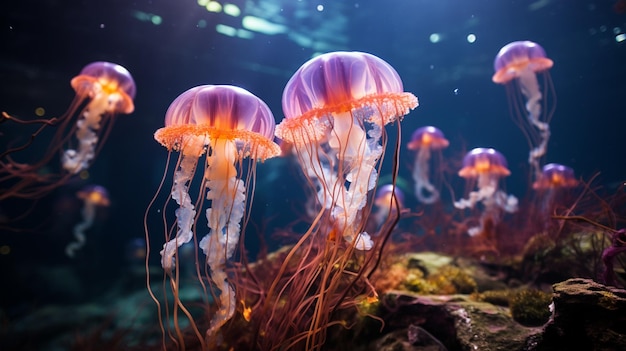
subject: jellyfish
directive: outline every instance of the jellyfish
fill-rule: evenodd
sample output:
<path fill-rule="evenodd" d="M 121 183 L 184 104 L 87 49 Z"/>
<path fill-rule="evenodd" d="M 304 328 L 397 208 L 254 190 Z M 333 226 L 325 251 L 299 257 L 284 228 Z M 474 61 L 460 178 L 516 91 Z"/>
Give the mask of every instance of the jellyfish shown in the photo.
<path fill-rule="evenodd" d="M 562 197 L 567 190 L 577 186 L 579 182 L 576 178 L 572 168 L 561 164 L 551 163 L 543 166 L 541 175 L 533 184 L 533 188 L 537 193 L 540 198 L 541 203 L 539 209 L 544 221 L 547 218 L 554 209 L 557 201 Z"/>
<path fill-rule="evenodd" d="M 420 202 L 426 204 L 431 204 L 438 201 L 440 194 L 436 186 L 431 182 L 430 169 L 430 162 L 432 153 L 448 147 L 449 143 L 440 129 L 432 126 L 426 126 L 416 129 L 413 133 L 407 146 L 409 150 L 417 151 L 416 157 L 412 172 L 415 189 L 415 195 Z"/>
<path fill-rule="evenodd" d="M 126 242 L 124 246 L 124 261 L 127 268 L 128 272 L 139 277 L 145 275 L 145 266 L 147 251 L 146 241 L 144 237 L 134 237 Z"/>
<path fill-rule="evenodd" d="M 2 121 L 14 121 L 21 124 L 40 124 L 39 129 L 32 134 L 30 141 L 23 145 L 6 150 L 0 154 L 0 183 L 7 187 L 0 194 L 0 199 L 13 198 L 35 199 L 65 183 L 69 178 L 87 169 L 102 146 L 111 129 L 115 115 L 130 114 L 134 109 L 133 101 L 136 91 L 134 80 L 128 71 L 120 65 L 108 62 L 93 62 L 84 67 L 78 76 L 71 79 L 71 85 L 75 91 L 76 95 L 69 108 L 62 116 L 48 120 L 37 120 L 31 121 L 21 120 L 3 112 Z M 21 163 L 14 160 L 15 154 L 27 148 L 48 125 L 56 128 L 53 138 L 44 154 L 39 160 L 32 163 Z M 61 172 L 42 173 L 42 168 L 48 165 L 57 154 L 61 154 Z"/>
<path fill-rule="evenodd" d="M 541 176 L 540 159 L 546 155 L 550 133 L 550 127 L 549 123 L 554 112 L 554 105 L 552 100 L 554 96 L 553 87 L 548 71 L 553 65 L 553 61 L 546 57 L 544 49 L 539 45 L 531 41 L 515 41 L 504 46 L 498 53 L 494 62 L 495 73 L 492 78 L 494 83 L 506 85 L 510 108 L 516 123 L 523 131 L 531 148 L 528 161 L 536 180 Z M 543 75 L 543 85 L 539 84 L 538 75 Z"/>
<path fill-rule="evenodd" d="M 316 57 L 303 64 L 288 81 L 283 93 L 282 105 L 285 117 L 276 128 L 276 136 L 291 145 L 293 154 L 314 194 L 317 212 L 305 232 L 299 233 L 297 242 L 288 249 L 278 266 L 271 269 L 277 273 L 266 286 L 261 278 L 267 276 L 266 271 L 247 270 L 252 275 L 260 275 L 259 279 L 250 279 L 262 286 L 253 289 L 261 292 L 258 306 L 253 307 L 251 315 L 257 326 L 253 341 L 256 348 L 265 350 L 294 349 L 319 350 L 325 344 L 328 326 L 335 325 L 332 317 L 344 309 L 354 307 L 359 296 L 364 295 L 376 300 L 377 294 L 368 279 L 381 261 L 382 252 L 399 217 L 390 215 L 384 226 L 373 238 L 365 231 L 388 137 L 385 125 L 394 123 L 399 136 L 401 118 L 418 105 L 415 95 L 403 91 L 402 81 L 396 72 L 388 63 L 373 55 L 360 52 L 331 52 Z M 388 138 L 394 141 L 392 184 L 397 179 L 399 138 Z"/>
<path fill-rule="evenodd" d="M 77 193 L 77 197 L 83 201 L 83 207 L 81 212 L 82 216 L 82 221 L 75 225 L 73 229 L 73 234 L 76 240 L 67 244 L 65 251 L 67 256 L 71 258 L 75 257 L 75 253 L 85 245 L 86 239 L 85 233 L 93 224 L 96 214 L 97 207 L 108 207 L 110 204 L 110 199 L 107 189 L 102 186 L 96 185 L 90 185 L 85 187 Z"/>
<path fill-rule="evenodd" d="M 304 173 L 314 187 L 322 209 L 329 211 L 334 223 L 331 233 L 338 233 L 357 248 L 365 250 L 370 249 L 373 243 L 368 233 L 361 231 L 363 223 L 356 223 L 368 199 L 368 194 L 376 185 L 378 173 L 377 168 L 382 157 L 386 140 L 384 126 L 400 119 L 418 105 L 417 98 L 412 94 L 403 91 L 402 81 L 395 70 L 388 63 L 373 55 L 360 52 L 330 52 L 316 57 L 303 64 L 291 78 L 284 89 L 282 102 L 285 119 L 276 127 L 276 136 L 292 144 Z"/>
<path fill-rule="evenodd" d="M 175 257 L 179 257 L 179 247 L 191 241 L 198 229 L 196 213 L 204 203 L 209 203 L 205 213 L 209 232 L 199 241 L 199 245 L 206 257 L 206 265 L 210 270 L 210 278 L 220 293 L 213 296 L 219 303 L 219 309 L 214 315 L 206 335 L 212 335 L 233 316 L 236 305 L 234 289 L 229 283 L 225 268 L 227 260 L 232 258 L 240 236 L 242 219 L 245 213 L 249 189 L 253 188 L 256 160 L 262 161 L 280 155 L 280 147 L 273 142 L 275 123 L 272 113 L 264 102 L 246 90 L 238 87 L 225 85 L 203 85 L 189 89 L 174 100 L 166 112 L 165 127 L 155 131 L 155 139 L 170 152 L 180 152 L 174 173 L 170 196 L 178 205 L 175 211 L 176 223 L 176 235 L 171 239 L 168 233 L 161 253 L 161 265 L 168 275 L 172 276 L 175 265 Z M 192 199 L 190 192 L 195 173 L 199 173 L 203 176 L 198 186 L 200 194 L 197 199 Z M 178 278 L 174 275 L 172 279 L 173 290 L 177 291 Z M 244 159 L 249 159 L 248 168 L 244 167 Z"/>
<path fill-rule="evenodd" d="M 518 199 L 512 195 L 508 195 L 501 189 L 499 185 L 501 178 L 510 175 L 506 160 L 501 153 L 492 148 L 475 148 L 465 155 L 463 162 L 463 166 L 459 172 L 459 176 L 468 180 L 468 191 L 470 191 L 468 197 L 454 202 L 454 206 L 459 209 L 473 209 L 480 202 L 484 207 L 481 218 L 481 226 L 470 228 L 467 233 L 471 236 L 475 236 L 482 232 L 487 220 L 491 224 L 497 224 L 500 219 L 502 211 L 510 213 L 517 211 Z M 472 191 L 474 184 L 477 189 Z"/>
<path fill-rule="evenodd" d="M 400 188 L 393 184 L 386 184 L 377 188 L 374 204 L 376 208 L 373 216 L 377 226 L 381 227 L 384 222 L 388 219 L 391 214 L 399 215 L 398 210 L 402 210 L 404 206 L 404 193 Z"/>

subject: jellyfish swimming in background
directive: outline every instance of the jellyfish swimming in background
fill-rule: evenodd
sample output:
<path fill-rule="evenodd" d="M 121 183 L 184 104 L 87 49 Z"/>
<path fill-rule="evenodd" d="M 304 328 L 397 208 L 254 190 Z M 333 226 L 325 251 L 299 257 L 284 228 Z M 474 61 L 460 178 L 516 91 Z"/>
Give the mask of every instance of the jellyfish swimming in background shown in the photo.
<path fill-rule="evenodd" d="M 82 221 L 75 225 L 73 229 L 73 233 L 75 240 L 67 245 L 65 251 L 67 256 L 71 258 L 75 257 L 76 251 L 80 250 L 85 245 L 86 239 L 85 232 L 92 227 L 96 215 L 97 207 L 108 207 L 110 204 L 110 199 L 107 189 L 99 185 L 90 185 L 85 187 L 77 193 L 77 197 L 83 201 L 83 207 L 81 212 L 82 216 Z"/>
<path fill-rule="evenodd" d="M 204 204 L 209 204 L 205 213 L 209 232 L 198 242 L 206 257 L 205 265 L 210 269 L 210 277 L 199 277 L 204 288 L 203 280 L 211 280 L 220 293 L 211 290 L 214 299 L 219 302 L 218 308 L 205 335 L 213 335 L 235 313 L 235 290 L 229 283 L 225 269 L 227 261 L 232 258 L 240 237 L 242 219 L 245 215 L 248 192 L 253 186 L 256 162 L 280 155 L 280 147 L 273 142 L 275 125 L 273 114 L 264 102 L 246 90 L 238 87 L 225 85 L 204 85 L 189 89 L 174 100 L 166 112 L 165 127 L 155 131 L 155 139 L 171 153 L 178 152 L 179 156 L 174 173 L 170 196 L 177 204 L 175 237 L 169 236 L 174 228 L 165 227 L 166 241 L 161 252 L 161 263 L 170 280 L 175 296 L 174 314 L 179 313 L 179 308 L 190 317 L 178 297 L 179 270 L 174 268 L 183 263 L 174 261 L 179 255 L 179 247 L 195 238 L 199 225 L 196 214 Z M 196 172 L 202 176 L 197 197 L 192 199 L 190 189 Z M 204 339 L 190 318 L 200 342 L 204 343 Z M 181 336 L 177 317 L 174 317 L 177 334 Z"/>
<path fill-rule="evenodd" d="M 550 133 L 550 121 L 555 110 L 554 89 L 548 70 L 553 66 L 553 61 L 547 57 L 543 47 L 531 41 L 515 41 L 504 46 L 498 53 L 494 62 L 495 73 L 492 78 L 494 83 L 505 85 L 511 111 L 516 123 L 523 131 L 531 147 L 528 160 L 535 180 L 541 176 L 540 160 L 546 155 Z M 538 76 L 542 77 L 544 82 L 540 85 Z"/>
<path fill-rule="evenodd" d="M 576 187 L 579 183 L 575 176 L 574 170 L 570 167 L 561 164 L 551 163 L 543 166 L 541 175 L 533 184 L 533 188 L 536 192 L 541 202 L 539 211 L 543 214 L 543 220 L 550 216 L 560 198 L 570 189 Z"/>
<path fill-rule="evenodd" d="M 506 194 L 500 187 L 500 181 L 502 178 L 510 175 L 510 171 L 507 167 L 507 161 L 501 153 L 492 148 L 475 148 L 466 154 L 463 160 L 463 166 L 458 173 L 460 177 L 465 178 L 468 182 L 467 188 L 469 192 L 468 197 L 454 202 L 454 206 L 459 209 L 474 209 L 479 202 L 483 205 L 483 209 L 481 217 L 481 226 L 469 228 L 468 233 L 471 237 L 479 234 L 483 231 L 486 221 L 494 225 L 498 223 L 501 217 L 502 211 L 509 213 L 517 212 L 518 201 L 516 197 Z"/>
<path fill-rule="evenodd" d="M 400 119 L 419 104 L 414 94 L 404 92 L 402 82 L 397 73 L 388 63 L 373 55 L 360 52 L 330 52 L 316 57 L 303 64 L 291 78 L 284 89 L 282 102 L 285 119 L 277 126 L 276 136 L 292 144 L 304 173 L 317 192 L 317 197 L 322 209 L 329 210 L 333 221 L 332 233 L 338 233 L 357 248 L 364 250 L 370 249 L 373 244 L 368 233 L 361 231 L 363 223 L 359 224 L 360 211 L 364 208 L 368 200 L 368 194 L 376 185 L 378 173 L 377 166 L 383 154 L 386 141 L 384 126 Z"/>
<path fill-rule="evenodd" d="M 570 167 L 561 164 L 551 163 L 542 167 L 541 177 L 533 183 L 533 189 L 540 191 L 544 190 L 569 188 L 577 186 L 579 183 L 575 176 L 574 170 Z"/>
<path fill-rule="evenodd" d="M 392 213 L 399 217 L 398 211 L 402 211 L 404 207 L 404 193 L 400 188 L 393 184 L 385 184 L 385 185 L 378 187 L 374 201 L 376 208 L 375 212 L 373 213 L 373 217 L 376 223 L 377 227 L 381 227 Z"/>
<path fill-rule="evenodd" d="M 413 166 L 412 173 L 415 189 L 415 194 L 418 200 L 424 204 L 432 204 L 439 200 L 440 193 L 436 186 L 431 181 L 431 166 L 430 164 L 433 152 L 437 152 L 449 146 L 449 142 L 445 137 L 441 130 L 433 126 L 427 126 L 416 129 L 413 133 L 407 147 L 410 150 L 416 151 L 416 158 Z M 439 153 L 438 157 L 440 160 L 441 156 Z"/>
<path fill-rule="evenodd" d="M 136 92 L 134 80 L 128 71 L 120 65 L 108 62 L 93 62 L 84 67 L 78 76 L 71 79 L 71 84 L 76 94 L 68 110 L 61 116 L 56 118 L 30 121 L 18 119 L 3 112 L 0 122 L 13 121 L 20 124 L 36 124 L 40 126 L 27 143 L 4 151 L 0 155 L 0 184 L 3 188 L 0 194 L 0 199 L 15 198 L 35 199 L 65 183 L 70 178 L 88 168 L 110 133 L 114 118 L 117 114 L 131 114 L 134 110 L 134 99 Z M 53 138 L 40 159 L 32 163 L 17 162 L 14 158 L 18 152 L 27 149 L 33 141 L 47 126 L 56 128 Z M 61 154 L 61 170 L 57 172 L 41 172 L 54 157 Z"/>

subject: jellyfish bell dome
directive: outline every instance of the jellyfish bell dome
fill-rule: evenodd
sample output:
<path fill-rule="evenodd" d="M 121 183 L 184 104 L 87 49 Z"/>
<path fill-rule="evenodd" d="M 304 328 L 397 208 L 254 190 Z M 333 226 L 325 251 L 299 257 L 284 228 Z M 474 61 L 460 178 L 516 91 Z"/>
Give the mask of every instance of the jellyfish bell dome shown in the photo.
<path fill-rule="evenodd" d="M 570 167 L 561 164 L 553 163 L 543 165 L 541 176 L 533 184 L 533 189 L 538 190 L 557 188 L 568 188 L 578 186 L 578 181 L 575 176 L 574 170 Z"/>
<path fill-rule="evenodd" d="M 396 70 L 383 60 L 373 55 L 362 52 L 343 52 L 339 51 L 324 54 L 314 57 L 302 65 L 287 83 L 283 93 L 283 110 L 286 118 L 296 118 L 312 110 L 325 107 L 333 107 L 334 112 L 345 112 L 354 108 L 353 103 L 367 96 L 389 93 L 403 93 L 403 87 L 402 82 Z"/>
<path fill-rule="evenodd" d="M 77 193 L 77 197 L 82 200 L 87 201 L 96 205 L 103 206 L 109 206 L 110 202 L 109 192 L 106 188 L 100 185 L 87 185 Z"/>
<path fill-rule="evenodd" d="M 169 126 L 181 124 L 206 125 L 222 130 L 248 130 L 262 135 L 267 138 L 273 138 L 275 123 L 273 115 L 267 105 L 260 99 L 245 89 L 229 85 L 203 85 L 189 89 L 174 100 L 166 112 L 165 125 Z"/>
<path fill-rule="evenodd" d="M 541 72 L 550 69 L 553 65 L 553 61 L 547 57 L 544 49 L 537 43 L 530 41 L 514 41 L 501 48 L 494 61 L 494 74 L 492 78 L 493 82 L 503 84 L 519 77 L 523 71 L 529 70 L 533 72 Z"/>
<path fill-rule="evenodd" d="M 133 100 L 136 94 L 136 86 L 133 78 L 128 70 L 121 65 L 109 62 L 99 61 L 90 63 L 83 68 L 78 76 L 74 77 L 71 81 L 71 85 L 78 94 L 93 94 L 96 85 L 101 90 L 108 94 L 118 94 L 122 97 L 117 103 L 116 111 L 127 114 L 134 112 L 134 105 Z"/>
<path fill-rule="evenodd" d="M 401 207 L 404 205 L 405 198 L 404 193 L 397 185 L 389 184 L 385 184 L 377 189 L 376 194 L 376 198 L 375 203 L 379 206 L 390 206 L 392 194 L 395 194 L 397 200 Z"/>
<path fill-rule="evenodd" d="M 250 153 L 253 158 L 265 159 L 280 154 L 280 148 L 272 141 L 274 137 L 275 121 L 272 113 L 268 106 L 260 99 L 243 88 L 227 85 L 202 85 L 190 89 L 182 93 L 170 104 L 165 117 L 165 127 L 158 130 L 155 134 L 155 139 L 169 149 L 178 149 L 184 137 L 191 136 L 201 137 L 206 135 L 210 140 L 226 139 L 235 141 L 240 149 L 244 150 L 244 155 Z"/>
<path fill-rule="evenodd" d="M 463 160 L 463 166 L 458 175 L 464 178 L 475 178 L 481 175 L 485 174 L 501 176 L 506 176 L 510 175 L 506 159 L 500 152 L 492 148 L 475 148 L 466 154 Z"/>
<path fill-rule="evenodd" d="M 417 129 L 413 132 L 410 140 L 407 146 L 408 149 L 412 150 L 416 150 L 423 147 L 427 147 L 436 150 L 445 148 L 449 146 L 449 141 L 445 137 L 443 133 L 439 128 L 432 126 L 425 126 Z"/>

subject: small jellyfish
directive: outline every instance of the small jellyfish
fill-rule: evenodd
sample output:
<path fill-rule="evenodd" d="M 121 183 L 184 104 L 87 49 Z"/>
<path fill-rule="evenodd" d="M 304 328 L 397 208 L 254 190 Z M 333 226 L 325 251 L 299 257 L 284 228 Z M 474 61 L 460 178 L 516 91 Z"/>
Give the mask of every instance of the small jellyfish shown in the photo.
<path fill-rule="evenodd" d="M 373 216 L 378 228 L 392 215 L 399 216 L 398 210 L 402 210 L 404 207 L 404 194 L 400 188 L 392 184 L 386 184 L 377 188 L 374 204 L 376 208 Z"/>
<path fill-rule="evenodd" d="M 136 237 L 127 241 L 124 246 L 124 253 L 126 272 L 134 276 L 139 277 L 145 276 L 146 272 L 146 259 L 148 250 L 146 241 L 144 237 Z M 133 281 L 137 281 L 134 278 Z"/>
<path fill-rule="evenodd" d="M 108 62 L 93 62 L 84 67 L 78 76 L 71 79 L 71 85 L 75 91 L 76 95 L 68 110 L 60 117 L 47 120 L 24 121 L 4 113 L 0 122 L 11 120 L 23 124 L 41 124 L 40 128 L 32 135 L 28 143 L 0 153 L 0 183 L 7 189 L 0 194 L 0 199 L 11 198 L 36 199 L 65 183 L 71 177 L 87 169 L 102 146 L 111 129 L 115 114 L 131 114 L 134 109 L 133 101 L 136 91 L 134 80 L 128 71 L 120 65 Z M 52 140 L 41 158 L 34 163 L 21 163 L 13 160 L 16 153 L 27 148 L 46 126 L 54 126 L 56 130 Z M 62 172 L 41 172 L 54 157 L 60 153 Z"/>
<path fill-rule="evenodd" d="M 494 65 L 495 73 L 492 78 L 493 82 L 505 85 L 510 106 L 515 122 L 523 131 L 531 148 L 528 160 L 535 179 L 539 178 L 541 173 L 540 160 L 546 155 L 550 133 L 549 123 L 554 112 L 553 85 L 548 71 L 553 65 L 553 61 L 546 57 L 544 49 L 539 45 L 531 41 L 516 41 L 503 46 L 495 58 Z M 538 75 L 543 76 L 543 85 L 539 84 Z"/>
<path fill-rule="evenodd" d="M 119 113 L 130 114 L 135 110 L 133 100 L 136 93 L 136 87 L 133 79 L 128 71 L 122 66 L 108 62 L 95 62 L 84 67 L 79 76 L 72 79 L 71 84 L 79 96 L 88 96 L 90 99 L 88 104 L 82 111 L 76 125 L 75 136 L 78 140 L 78 148 L 67 148 L 64 152 L 62 158 L 62 166 L 68 173 L 75 174 L 88 168 L 97 151 L 98 136 L 101 130 L 104 116 L 110 117 L 105 122 L 109 122 L 112 116 Z M 106 135 L 109 131 L 105 130 Z"/>
<path fill-rule="evenodd" d="M 264 102 L 246 90 L 238 87 L 225 85 L 204 85 L 189 89 L 174 100 L 166 112 L 165 127 L 156 131 L 153 137 L 170 152 L 179 152 L 170 193 L 171 197 L 178 205 L 175 214 L 177 224 L 176 237 L 170 237 L 170 227 L 165 225 L 166 241 L 161 252 L 161 264 L 177 290 L 179 269 L 174 271 L 176 257 L 180 258 L 179 247 L 195 238 L 199 226 L 197 212 L 199 206 L 208 205 L 205 213 L 209 232 L 198 242 L 206 257 L 205 265 L 210 269 L 210 278 L 220 292 L 212 295 L 219 303 L 219 310 L 214 314 L 207 335 L 214 334 L 233 314 L 236 306 L 234 289 L 230 285 L 226 271 L 226 263 L 233 255 L 238 243 L 241 230 L 241 222 L 246 212 L 246 201 L 249 189 L 253 189 L 256 162 L 280 155 L 280 147 L 273 142 L 275 123 L 272 113 Z M 197 186 L 199 193 L 196 199 L 191 199 L 190 190 L 196 171 L 203 176 Z"/>
<path fill-rule="evenodd" d="M 468 182 L 467 188 L 469 192 L 468 197 L 454 202 L 454 206 L 459 209 L 473 209 L 478 203 L 482 203 L 484 208 L 481 218 L 481 226 L 468 229 L 468 233 L 472 236 L 476 235 L 482 231 L 482 224 L 489 219 L 494 225 L 499 221 L 502 211 L 510 213 L 517 211 L 518 199 L 512 195 L 509 195 L 500 189 L 500 180 L 504 177 L 510 175 L 506 160 L 501 153 L 492 148 L 475 148 L 465 155 L 463 162 L 463 166 L 458 173 L 460 177 L 465 178 Z"/>
<path fill-rule="evenodd" d="M 81 212 L 82 216 L 82 221 L 75 225 L 73 232 L 75 240 L 67 245 L 65 251 L 68 257 L 73 258 L 77 250 L 81 249 L 85 245 L 86 239 L 85 232 L 92 226 L 96 215 L 96 209 L 99 207 L 107 207 L 110 205 L 110 201 L 108 191 L 104 187 L 97 185 L 91 185 L 87 186 L 77 193 L 77 197 L 83 201 L 83 207 Z"/>
<path fill-rule="evenodd" d="M 373 55 L 360 52 L 331 52 L 316 57 L 303 64 L 291 78 L 284 89 L 282 102 L 285 119 L 276 127 L 276 136 L 292 144 L 304 173 L 317 193 L 317 199 L 321 207 L 329 212 L 333 220 L 331 234 L 337 233 L 358 249 L 366 250 L 372 248 L 372 241 L 368 233 L 362 231 L 365 222 L 359 213 L 366 206 L 369 191 L 375 187 L 381 158 L 384 152 L 386 138 L 384 126 L 400 119 L 419 104 L 413 94 L 404 92 L 402 82 L 396 71 L 386 62 Z"/>
<path fill-rule="evenodd" d="M 576 178 L 572 168 L 561 164 L 551 163 L 543 166 L 541 175 L 533 184 L 533 188 L 541 199 L 540 210 L 544 217 L 548 217 L 555 207 L 556 203 L 566 190 L 577 186 L 579 182 Z"/>
<path fill-rule="evenodd" d="M 440 129 L 432 126 L 427 126 L 416 129 L 413 133 L 407 146 L 409 150 L 417 151 L 416 158 L 413 167 L 412 173 L 415 189 L 415 195 L 420 202 L 426 204 L 432 204 L 439 200 L 440 194 L 438 189 L 431 181 L 431 159 L 433 152 L 439 152 L 444 148 L 448 147 L 449 143 Z M 439 153 L 436 158 L 442 158 Z"/>

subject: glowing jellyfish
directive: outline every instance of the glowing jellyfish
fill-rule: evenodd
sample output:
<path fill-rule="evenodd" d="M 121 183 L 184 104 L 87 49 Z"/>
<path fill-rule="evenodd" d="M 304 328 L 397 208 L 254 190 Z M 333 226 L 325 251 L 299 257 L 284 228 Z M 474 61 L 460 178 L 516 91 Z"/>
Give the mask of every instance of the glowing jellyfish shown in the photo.
<path fill-rule="evenodd" d="M 400 188 L 392 184 L 386 184 L 377 188 L 374 204 L 376 206 L 376 210 L 373 214 L 374 219 L 378 227 L 379 227 L 388 219 L 391 214 L 395 213 L 399 215 L 398 210 L 402 210 L 404 207 L 404 194 Z"/>
<path fill-rule="evenodd" d="M 254 180 L 254 168 L 257 161 L 280 155 L 280 147 L 273 142 L 275 123 L 273 115 L 266 104 L 248 91 L 238 87 L 223 85 L 206 85 L 191 88 L 175 99 L 167 110 L 164 127 L 155 132 L 155 139 L 171 152 L 176 151 L 180 153 L 174 174 L 170 197 L 179 205 L 175 212 L 177 229 L 175 238 L 169 238 L 170 230 L 166 228 L 167 237 L 161 253 L 161 265 L 171 278 L 176 291 L 178 269 L 174 273 L 175 261 L 180 246 L 192 240 L 199 224 L 195 223 L 197 206 L 208 203 L 209 207 L 206 212 L 209 233 L 200 240 L 199 245 L 206 256 L 206 264 L 211 271 L 210 278 L 220 292 L 213 296 L 219 303 L 219 309 L 214 315 L 207 335 L 214 334 L 233 314 L 236 306 L 234 290 L 229 283 L 225 269 L 226 261 L 232 257 L 239 240 L 241 222 L 246 210 L 247 192 Z M 196 171 L 202 174 L 198 199 L 192 200 L 189 190 Z M 245 158 L 251 159 L 247 167 L 243 167 Z M 205 161 L 199 161 L 204 154 Z"/>
<path fill-rule="evenodd" d="M 65 251 L 67 256 L 73 258 L 77 250 L 81 249 L 85 245 L 86 239 L 85 233 L 93 224 L 96 214 L 97 207 L 107 207 L 110 205 L 110 201 L 108 191 L 104 187 L 97 185 L 89 185 L 77 193 L 77 197 L 83 201 L 82 216 L 82 221 L 75 225 L 73 232 L 75 240 L 67 245 Z"/>
<path fill-rule="evenodd" d="M 432 126 L 426 126 L 416 129 L 413 133 L 407 147 L 409 149 L 417 152 L 416 158 L 413 167 L 412 173 L 415 189 L 415 194 L 418 200 L 425 204 L 431 204 L 438 201 L 440 194 L 436 186 L 431 182 L 430 165 L 432 153 L 448 147 L 449 143 L 440 129 Z"/>
<path fill-rule="evenodd" d="M 547 216 L 554 209 L 555 203 L 563 192 L 577 186 L 579 182 L 576 178 L 572 168 L 561 164 L 551 163 L 543 166 L 541 175 L 533 184 L 533 189 L 538 193 L 541 198 L 541 205 L 540 212 Z"/>
<path fill-rule="evenodd" d="M 518 200 L 512 195 L 507 195 L 500 187 L 499 183 L 502 178 L 510 175 L 506 160 L 501 153 L 492 148 L 476 148 L 467 153 L 463 160 L 463 166 L 459 172 L 459 176 L 468 180 L 468 189 L 469 193 L 468 197 L 455 202 L 454 206 L 459 209 L 475 208 L 478 203 L 482 204 L 484 208 L 481 218 L 481 227 L 470 228 L 468 232 L 472 236 L 476 235 L 482 231 L 483 224 L 488 220 L 495 224 L 499 221 L 502 211 L 511 213 L 517 211 Z M 475 186 L 476 190 L 470 191 Z"/>
<path fill-rule="evenodd" d="M 550 135 L 550 128 L 549 123 L 554 111 L 554 103 L 544 95 L 550 93 L 550 99 L 554 97 L 553 86 L 548 71 L 553 65 L 553 61 L 546 57 L 544 49 L 536 43 L 529 41 L 517 41 L 505 45 L 496 56 L 494 64 L 495 73 L 492 78 L 493 82 L 506 85 L 509 103 L 517 124 L 523 131 L 531 148 L 529 155 L 529 162 L 536 180 L 541 175 L 540 160 L 546 154 Z M 540 73 L 543 77 L 543 83 L 540 87 L 538 79 Z M 553 106 L 546 106 L 549 102 Z"/>
<path fill-rule="evenodd" d="M 0 183 L 7 185 L 7 190 L 0 194 L 0 199 L 11 198 L 38 198 L 43 194 L 65 183 L 70 177 L 87 169 L 100 149 L 111 128 L 114 116 L 121 113 L 128 114 L 133 112 L 136 89 L 133 78 L 124 67 L 110 62 L 93 62 L 84 67 L 78 76 L 71 79 L 71 84 L 77 95 L 63 116 L 49 120 L 24 121 L 3 113 L 3 118 L 23 124 L 41 124 L 40 128 L 34 133 L 28 143 L 5 151 L 0 154 Z M 13 160 L 16 153 L 27 148 L 36 136 L 47 126 L 56 126 L 56 132 L 43 157 L 34 163 L 20 163 Z M 42 174 L 42 170 L 57 154 L 61 154 L 62 172 Z"/>
<path fill-rule="evenodd" d="M 291 78 L 284 89 L 282 102 L 285 119 L 277 126 L 276 136 L 292 144 L 305 174 L 316 189 L 318 200 L 322 207 L 330 212 L 333 222 L 333 233 L 340 233 L 349 242 L 359 249 L 369 250 L 373 244 L 367 232 L 362 232 L 364 222 L 356 223 L 360 216 L 360 211 L 367 203 L 369 191 L 375 187 L 378 173 L 377 167 L 383 154 L 385 141 L 384 126 L 401 118 L 418 105 L 417 99 L 413 94 L 404 92 L 402 82 L 396 71 L 386 62 L 370 54 L 359 52 L 330 52 L 316 57 L 303 64 Z"/>

